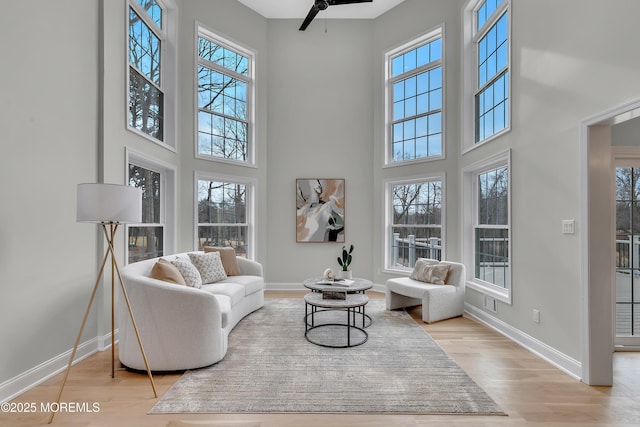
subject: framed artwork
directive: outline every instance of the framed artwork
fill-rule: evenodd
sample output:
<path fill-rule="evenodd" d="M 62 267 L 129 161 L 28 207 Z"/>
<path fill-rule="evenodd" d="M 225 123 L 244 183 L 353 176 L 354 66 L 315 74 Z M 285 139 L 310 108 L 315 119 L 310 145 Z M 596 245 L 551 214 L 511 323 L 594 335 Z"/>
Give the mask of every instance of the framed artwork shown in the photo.
<path fill-rule="evenodd" d="M 345 179 L 307 178 L 297 178 L 296 183 L 296 242 L 345 242 Z"/>

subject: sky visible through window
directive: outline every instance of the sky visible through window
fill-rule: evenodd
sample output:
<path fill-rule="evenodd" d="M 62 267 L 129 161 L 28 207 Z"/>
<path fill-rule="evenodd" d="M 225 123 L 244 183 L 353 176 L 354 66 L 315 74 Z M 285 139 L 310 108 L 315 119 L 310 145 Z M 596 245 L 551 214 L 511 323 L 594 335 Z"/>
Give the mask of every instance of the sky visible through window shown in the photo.
<path fill-rule="evenodd" d="M 492 16 L 505 0 L 485 0 L 476 13 L 477 31 L 485 31 L 476 44 L 477 54 L 477 84 L 478 90 L 475 101 L 476 115 L 476 142 L 482 141 L 507 128 L 509 121 L 509 60 L 508 53 L 509 45 L 508 22 L 508 11 L 504 11 L 501 16 Z M 484 27 L 491 24 L 489 28 Z"/>
<path fill-rule="evenodd" d="M 442 67 L 439 63 L 442 59 L 442 39 L 438 38 L 406 51 L 392 58 L 391 63 L 392 97 L 393 101 L 392 112 L 392 160 L 397 162 L 442 155 L 442 105 L 443 101 L 442 78 Z"/>
<path fill-rule="evenodd" d="M 244 162 L 248 160 L 248 140 L 249 132 L 247 91 L 249 83 L 250 61 L 247 57 L 200 35 L 198 39 L 198 55 L 199 59 L 198 70 L 198 154 L 206 156 L 225 158 Z"/>

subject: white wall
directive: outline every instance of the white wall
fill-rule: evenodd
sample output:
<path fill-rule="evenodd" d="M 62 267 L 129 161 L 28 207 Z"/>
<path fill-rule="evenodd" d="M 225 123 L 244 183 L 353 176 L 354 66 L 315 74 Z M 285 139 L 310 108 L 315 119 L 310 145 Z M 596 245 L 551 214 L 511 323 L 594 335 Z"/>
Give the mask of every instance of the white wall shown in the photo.
<path fill-rule="evenodd" d="M 306 277 L 321 274 L 328 266 L 336 271 L 340 268 L 336 259 L 341 253 L 342 243 L 296 243 L 296 186 L 296 178 L 345 178 L 345 243 L 355 245 L 351 269 L 355 275 L 372 279 L 373 228 L 373 159 L 375 147 L 373 141 L 373 88 L 371 23 L 367 21 L 349 20 L 329 20 L 326 33 L 323 19 L 317 19 L 303 32 L 298 31 L 300 20 L 268 20 L 268 196 L 267 205 L 268 227 L 262 235 L 268 244 L 269 262 L 265 267 L 268 283 L 300 283 Z"/>
<path fill-rule="evenodd" d="M 72 348 L 95 278 L 98 253 L 96 226 L 76 223 L 76 184 L 96 181 L 97 145 L 98 6 L 98 1 L 66 0 L 51 2 L 28 0 L 3 2 L 0 17 L 0 51 L 2 55 L 2 70 L 0 74 L 0 139 L 3 151 L 0 160 L 0 287 L 0 384 Z M 88 339 L 97 336 L 96 317 L 90 317 L 83 338 Z"/>
<path fill-rule="evenodd" d="M 627 54 L 636 50 L 636 42 L 628 36 L 636 24 L 634 18 L 640 11 L 640 3 L 633 1 L 602 2 L 597 0 L 556 2 L 547 0 L 534 3 L 518 0 L 513 3 L 514 32 L 512 54 L 513 74 L 513 130 L 504 141 L 513 148 L 512 171 L 513 263 L 513 306 L 499 306 L 500 318 L 516 328 L 573 358 L 580 360 L 581 268 L 579 255 L 584 224 L 576 223 L 576 235 L 561 235 L 562 219 L 579 219 L 581 210 L 579 147 L 581 122 L 589 117 L 638 97 L 640 93 L 637 83 L 640 57 Z M 534 307 L 541 311 L 541 324 L 535 324 L 531 319 Z"/>
<path fill-rule="evenodd" d="M 127 130 L 125 125 L 126 89 L 126 1 L 105 1 L 105 88 L 104 102 L 105 144 L 103 165 L 106 182 L 125 183 L 125 146 L 158 160 L 175 166 L 178 171 L 177 181 L 177 242 L 175 250 L 179 252 L 194 250 L 194 170 L 229 175 L 246 176 L 257 179 L 260 183 L 258 187 L 259 209 L 263 209 L 266 198 L 266 128 L 266 20 L 235 0 L 219 0 L 215 2 L 203 0 L 175 0 L 178 8 L 177 113 L 177 139 L 175 152 L 158 145 Z M 256 52 L 259 63 L 256 79 L 257 83 L 257 168 L 251 168 L 195 159 L 195 103 L 194 99 L 195 83 L 195 64 L 194 60 L 196 21 L 208 27 L 213 31 Z M 266 261 L 265 239 L 260 239 L 256 257 L 262 262 Z M 266 229 L 266 214 L 258 218 L 258 230 Z"/>
<path fill-rule="evenodd" d="M 634 118 L 611 127 L 611 145 L 616 146 L 640 146 L 640 118 Z"/>
<path fill-rule="evenodd" d="M 264 264 L 267 264 L 267 240 L 264 236 L 268 227 L 266 211 L 268 193 L 267 182 L 267 149 L 268 145 L 267 132 L 268 127 L 267 98 L 267 26 L 266 19 L 234 0 L 219 0 L 214 2 L 206 0 L 187 0 L 180 3 L 179 49 L 178 65 L 179 114 L 178 137 L 180 164 L 178 192 L 178 251 L 194 250 L 194 170 L 228 175 L 249 177 L 258 181 L 257 196 L 257 231 L 259 235 L 256 259 Z M 256 118 L 256 168 L 195 159 L 195 129 L 195 67 L 194 63 L 196 20 L 219 35 L 250 49 L 256 53 L 256 101 L 257 105 Z"/>
<path fill-rule="evenodd" d="M 125 149 L 130 148 L 178 169 L 178 251 L 193 250 L 193 173 L 194 169 L 233 174 L 245 173 L 259 180 L 259 230 L 266 230 L 266 83 L 266 20 L 234 0 L 176 2 L 179 8 L 179 75 L 178 150 L 171 151 L 126 130 L 126 1 L 62 0 L 54 2 L 28 1 L 3 3 L 3 11 L 0 15 L 0 49 L 3 53 L 3 69 L 0 80 L 0 126 L 5 154 L 1 157 L 0 178 L 4 185 L 0 191 L 0 281 L 4 290 L 0 303 L 0 324 L 7 326 L 0 331 L 0 401 L 66 364 L 68 359 L 60 356 L 72 348 L 104 253 L 101 231 L 95 226 L 75 222 L 76 186 L 82 182 L 126 183 Z M 259 161 L 257 169 L 235 169 L 208 162 L 196 162 L 193 157 L 193 64 L 194 22 L 196 18 L 257 51 L 264 68 L 258 70 Z M 111 331 L 110 314 L 110 288 L 104 285 L 98 293 L 81 342 L 91 344 L 84 353 L 96 350 Z M 123 266 L 123 240 L 121 231 L 115 247 Z M 266 244 L 262 242 L 257 252 L 259 261 L 266 262 Z"/>
<path fill-rule="evenodd" d="M 394 276 L 380 272 L 384 264 L 383 252 L 384 238 L 384 180 L 421 175 L 445 173 L 444 187 L 445 221 L 443 235 L 446 240 L 444 258 L 459 261 L 461 248 L 459 225 L 460 221 L 459 168 L 460 140 L 459 96 L 461 57 L 459 50 L 460 43 L 461 1 L 441 0 L 427 2 L 416 0 L 407 0 L 398 6 L 374 21 L 374 60 L 372 70 L 374 78 L 374 158 L 373 162 L 374 208 L 373 248 L 374 276 L 377 283 L 382 283 Z M 385 148 L 384 143 L 384 53 L 420 36 L 439 26 L 443 27 L 443 50 L 444 72 L 443 76 L 445 129 L 444 159 L 397 167 L 383 168 Z"/>
<path fill-rule="evenodd" d="M 640 4 L 633 1 L 604 2 L 600 1 L 528 1 L 514 0 L 512 10 L 513 22 L 512 71 L 512 131 L 489 145 L 463 156 L 461 163 L 465 165 L 505 147 L 512 147 L 512 169 L 513 305 L 499 304 L 497 318 L 514 328 L 577 360 L 581 361 L 581 264 L 580 255 L 584 226 L 580 222 L 582 201 L 580 177 L 580 124 L 587 118 L 638 97 L 637 73 L 640 68 L 640 58 L 627 53 L 635 50 L 635 42 L 628 36 L 635 24 L 632 17 L 640 11 Z M 576 219 L 576 234 L 562 235 L 562 219 Z M 478 307 L 482 307 L 481 296 L 471 289 L 467 294 L 467 301 Z M 532 309 L 541 310 L 539 325 L 532 321 Z"/>

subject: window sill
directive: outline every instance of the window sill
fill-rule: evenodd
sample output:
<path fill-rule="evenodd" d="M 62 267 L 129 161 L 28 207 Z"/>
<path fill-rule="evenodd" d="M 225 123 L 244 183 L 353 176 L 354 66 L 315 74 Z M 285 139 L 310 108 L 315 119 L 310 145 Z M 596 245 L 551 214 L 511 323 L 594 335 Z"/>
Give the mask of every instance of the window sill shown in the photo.
<path fill-rule="evenodd" d="M 412 274 L 413 268 L 409 269 L 396 269 L 388 268 L 389 267 L 382 269 L 382 273 L 387 274 L 399 276 L 404 276 L 408 277 Z"/>
<path fill-rule="evenodd" d="M 491 142 L 508 133 L 512 130 L 510 126 L 506 128 L 479 142 L 475 142 L 472 146 L 467 144 L 463 147 L 461 155 L 464 155 L 480 147 L 487 145 Z"/>
<path fill-rule="evenodd" d="M 204 155 L 196 154 L 196 159 L 201 159 L 206 161 L 222 163 L 243 167 L 252 168 L 257 169 L 257 165 L 254 163 L 240 161 L 218 157 L 208 156 Z"/>
<path fill-rule="evenodd" d="M 491 297 L 497 300 L 505 303 L 511 306 L 511 294 L 509 289 L 505 289 L 491 284 L 489 283 L 471 280 L 467 280 L 466 285 L 467 287 L 475 290 L 480 293 Z"/>
<path fill-rule="evenodd" d="M 135 128 L 127 125 L 127 130 L 149 141 L 154 143 L 159 146 L 164 148 L 175 153 L 177 152 L 176 147 L 164 141 L 155 138 L 143 132 L 142 132 Z"/>
<path fill-rule="evenodd" d="M 404 161 L 392 162 L 388 161 L 383 164 L 383 168 L 389 168 L 407 166 L 415 164 L 419 164 L 423 163 L 436 161 L 445 159 L 445 154 L 438 156 L 425 157 L 409 160 Z"/>

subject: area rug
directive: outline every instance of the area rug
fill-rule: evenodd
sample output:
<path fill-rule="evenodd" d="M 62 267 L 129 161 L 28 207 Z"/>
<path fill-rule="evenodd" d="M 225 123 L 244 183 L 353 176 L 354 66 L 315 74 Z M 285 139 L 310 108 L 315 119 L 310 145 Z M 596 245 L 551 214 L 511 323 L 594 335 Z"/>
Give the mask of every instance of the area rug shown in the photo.
<path fill-rule="evenodd" d="M 397 414 L 481 414 L 504 415 L 502 410 L 434 341 L 405 311 L 385 311 L 384 300 L 374 299 L 365 307 L 373 322 L 367 329 L 370 338 L 358 347 L 334 349 L 315 345 L 305 340 L 304 305 L 303 299 L 267 299 L 263 308 L 243 319 L 230 334 L 228 352 L 223 360 L 209 367 L 186 372 L 152 409 L 151 413 L 340 413 Z M 325 316 L 345 316 L 344 312 L 333 311 Z M 315 320 L 331 322 L 336 320 L 319 318 Z"/>

